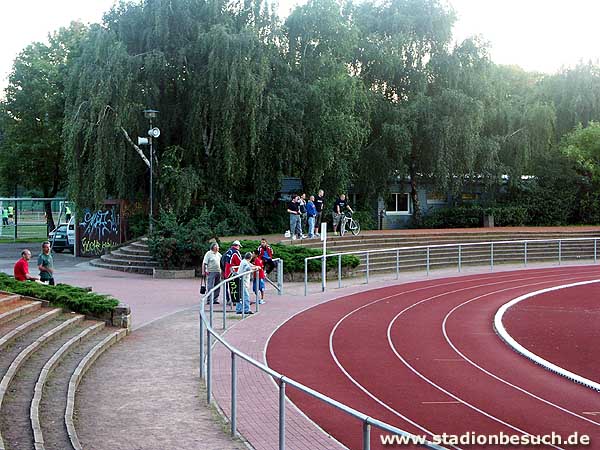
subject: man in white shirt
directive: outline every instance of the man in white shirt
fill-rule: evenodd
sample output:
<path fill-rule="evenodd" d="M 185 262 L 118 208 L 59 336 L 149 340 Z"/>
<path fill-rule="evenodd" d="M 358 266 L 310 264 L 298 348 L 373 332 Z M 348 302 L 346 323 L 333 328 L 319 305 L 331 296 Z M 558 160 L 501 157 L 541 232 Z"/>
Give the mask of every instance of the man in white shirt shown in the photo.
<path fill-rule="evenodd" d="M 204 256 L 202 266 L 202 275 L 206 280 L 207 292 L 220 282 L 221 278 L 221 272 L 220 263 L 222 255 L 219 251 L 219 244 L 215 242 L 216 243 L 211 244 L 210 249 Z M 214 290 L 213 304 L 219 304 L 218 297 L 219 297 L 220 289 Z M 206 304 L 210 303 L 209 299 Z"/>

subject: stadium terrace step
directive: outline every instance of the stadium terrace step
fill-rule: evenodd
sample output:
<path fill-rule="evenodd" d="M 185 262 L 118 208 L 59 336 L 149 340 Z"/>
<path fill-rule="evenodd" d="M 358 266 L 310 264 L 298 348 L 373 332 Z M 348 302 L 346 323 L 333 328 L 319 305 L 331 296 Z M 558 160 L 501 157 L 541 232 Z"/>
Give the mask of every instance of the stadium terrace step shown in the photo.
<path fill-rule="evenodd" d="M 458 243 L 462 244 L 460 251 L 460 263 L 465 266 L 474 265 L 491 264 L 491 244 L 477 244 L 487 242 L 499 242 L 494 245 L 494 264 L 514 264 L 525 263 L 525 243 L 501 242 L 497 241 L 534 240 L 553 240 L 575 238 L 582 238 L 586 240 L 576 241 L 552 242 L 528 242 L 527 247 L 527 262 L 558 262 L 559 254 L 562 261 L 588 260 L 593 261 L 597 259 L 600 247 L 594 239 L 600 240 L 600 232 L 575 230 L 563 231 L 546 230 L 541 232 L 534 229 L 530 231 L 515 230 L 475 232 L 422 230 L 418 233 L 408 231 L 400 231 L 395 234 L 388 233 L 382 234 L 375 233 L 362 236 L 328 236 L 327 248 L 330 253 L 340 253 L 353 252 L 360 260 L 360 264 L 352 271 L 357 275 L 366 272 L 366 254 L 361 252 L 369 250 L 380 250 L 369 255 L 369 272 L 392 272 L 398 270 L 424 270 L 427 266 L 427 248 L 414 248 L 435 245 L 446 245 L 446 247 L 431 248 L 429 252 L 429 265 L 431 269 L 445 267 L 458 266 L 459 256 Z M 322 249 L 322 242 L 316 239 L 312 240 L 295 241 L 293 245 L 299 245 L 310 248 Z"/>
<path fill-rule="evenodd" d="M 140 259 L 130 260 L 126 258 L 121 255 L 117 255 L 109 254 L 107 255 L 102 255 L 100 259 L 105 263 L 121 265 L 132 265 L 142 267 L 158 267 L 158 262 L 151 259 L 147 259 L 143 260 Z"/>
<path fill-rule="evenodd" d="M 90 265 L 97 267 L 113 270 L 121 271 L 125 272 L 142 274 L 147 275 L 153 275 L 153 268 L 151 267 L 123 264 L 117 264 L 104 262 L 102 259 L 95 259 L 90 261 Z"/>
<path fill-rule="evenodd" d="M 83 360 L 89 365 L 92 351 L 97 355 L 100 349 L 106 349 L 107 345 L 98 346 L 102 343 L 115 340 L 124 336 L 125 330 L 105 326 L 104 322 L 86 320 L 81 315 L 63 312 L 56 308 L 39 307 L 22 314 L 12 314 L 0 327 L 0 450 L 15 450 L 74 449 L 67 431 L 66 414 L 69 405 L 73 409 L 74 393 L 67 395 L 69 384 Z M 14 310 L 22 308 L 21 301 L 16 299 L 11 303 Z"/>
<path fill-rule="evenodd" d="M 146 238 L 111 251 L 109 254 L 103 255 L 98 259 L 90 260 L 90 265 L 107 269 L 139 274 L 152 275 L 154 268 L 159 266 L 158 262 L 154 260 L 149 251 Z"/>

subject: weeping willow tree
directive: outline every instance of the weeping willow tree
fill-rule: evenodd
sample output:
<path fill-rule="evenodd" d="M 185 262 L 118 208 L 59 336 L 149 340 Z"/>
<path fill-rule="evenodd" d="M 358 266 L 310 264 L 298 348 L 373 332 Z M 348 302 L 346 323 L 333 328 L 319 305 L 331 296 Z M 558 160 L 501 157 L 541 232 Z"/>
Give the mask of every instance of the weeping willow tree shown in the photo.
<path fill-rule="evenodd" d="M 69 169 L 69 191 L 79 205 L 97 205 L 109 197 L 132 199 L 146 198 L 148 190 L 148 168 L 132 144 L 135 136 L 144 135 L 149 126 L 141 111 L 150 108 L 161 111 L 154 124 L 163 131 L 157 142 L 157 172 L 162 203 L 182 212 L 193 202 L 215 195 L 228 196 L 247 189 L 253 176 L 251 161 L 260 144 L 260 131 L 266 121 L 261 111 L 265 87 L 270 77 L 268 11 L 258 3 L 247 2 L 243 4 L 195 0 L 147 0 L 140 4 L 120 4 L 105 15 L 103 24 L 93 26 L 82 43 L 79 56 L 74 63 L 67 83 L 64 134 L 64 147 Z"/>

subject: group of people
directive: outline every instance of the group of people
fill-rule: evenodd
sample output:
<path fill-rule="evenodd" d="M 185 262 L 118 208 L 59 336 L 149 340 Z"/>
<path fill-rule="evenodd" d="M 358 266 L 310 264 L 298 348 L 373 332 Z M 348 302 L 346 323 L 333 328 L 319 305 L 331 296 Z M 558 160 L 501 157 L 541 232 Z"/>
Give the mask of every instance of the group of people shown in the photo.
<path fill-rule="evenodd" d="M 323 220 L 325 201 L 324 192 L 321 188 L 316 196 L 312 195 L 307 198 L 306 194 L 293 194 L 291 200 L 287 206 L 290 222 L 290 236 L 293 240 L 320 237 L 319 231 Z M 346 194 L 340 194 L 333 205 L 333 226 L 334 234 L 338 235 L 338 229 L 343 218 L 345 210 L 353 212 L 346 198 Z M 306 229 L 307 234 L 303 233 Z"/>
<path fill-rule="evenodd" d="M 252 289 L 255 294 L 260 297 L 259 304 L 265 303 L 264 297 L 266 273 L 270 273 L 274 268 L 273 251 L 266 239 L 262 238 L 258 248 L 252 252 L 246 252 L 243 257 L 240 250 L 242 246 L 239 240 L 234 241 L 224 255 L 219 252 L 220 248 L 218 243 L 212 243 L 208 252 L 204 255 L 202 266 L 203 285 L 208 292 L 215 287 L 222 279 L 227 279 L 238 273 L 249 272 L 242 277 L 239 300 L 236 304 L 236 314 L 252 314 L 250 307 L 250 293 Z M 226 289 L 223 296 L 224 302 L 230 302 L 235 298 L 230 290 Z M 219 304 L 220 289 L 216 289 L 211 296 L 214 304 Z"/>
<path fill-rule="evenodd" d="M 13 270 L 14 278 L 18 281 L 38 281 L 44 283 L 44 284 L 55 285 L 54 276 L 54 264 L 51 252 L 50 242 L 45 241 L 42 245 L 42 251 L 38 257 L 37 261 L 39 273 L 39 277 L 29 274 L 29 262 L 32 256 L 30 249 L 24 249 L 21 253 L 21 257 L 15 264 Z"/>
<path fill-rule="evenodd" d="M 0 214 L 2 218 L 2 225 L 10 225 L 14 223 L 14 208 L 13 206 L 10 206 L 6 207 L 1 207 L 0 210 Z"/>

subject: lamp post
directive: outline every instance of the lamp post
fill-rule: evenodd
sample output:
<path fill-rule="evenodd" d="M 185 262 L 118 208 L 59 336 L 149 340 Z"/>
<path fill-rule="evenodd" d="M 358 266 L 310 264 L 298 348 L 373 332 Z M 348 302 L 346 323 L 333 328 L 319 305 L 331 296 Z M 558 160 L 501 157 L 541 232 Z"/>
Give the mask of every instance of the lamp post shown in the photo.
<path fill-rule="evenodd" d="M 151 234 L 153 230 L 153 165 L 154 155 L 153 138 L 158 138 L 160 135 L 160 130 L 153 126 L 152 122 L 158 115 L 159 111 L 151 109 L 147 109 L 143 111 L 145 118 L 149 120 L 150 126 L 148 131 L 150 152 L 150 183 L 149 226 L 149 230 Z"/>

